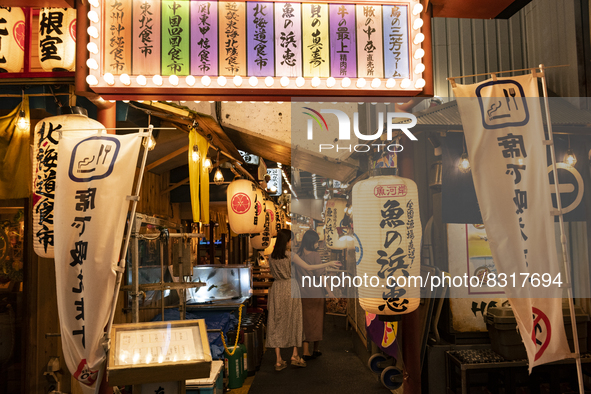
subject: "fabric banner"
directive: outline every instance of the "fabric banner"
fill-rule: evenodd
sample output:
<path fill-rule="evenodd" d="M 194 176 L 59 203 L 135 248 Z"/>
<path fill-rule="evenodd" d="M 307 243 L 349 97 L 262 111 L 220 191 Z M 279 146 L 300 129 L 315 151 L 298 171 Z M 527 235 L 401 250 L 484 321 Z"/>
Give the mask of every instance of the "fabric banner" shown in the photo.
<path fill-rule="evenodd" d="M 265 77 L 275 75 L 274 58 L 274 3 L 262 2 L 246 2 L 247 24 L 247 76 L 260 76 Z"/>
<path fill-rule="evenodd" d="M 209 223 L 209 169 L 203 166 L 203 160 L 207 157 L 207 153 L 209 149 L 209 144 L 205 138 L 192 129 L 189 134 L 189 179 L 191 200 L 193 220 L 195 222 Z M 197 150 L 199 159 L 195 161 L 193 155 L 194 150 Z"/>
<path fill-rule="evenodd" d="M 357 77 L 356 33 L 355 12 L 355 5 L 351 4 L 347 5 L 341 4 L 329 4 L 330 33 L 331 51 L 331 75 L 334 77 L 348 77 L 353 78 Z"/>
<path fill-rule="evenodd" d="M 23 101 L 12 111 L 7 115 L 0 118 L 0 200 L 7 199 L 27 198 L 29 195 L 30 163 L 29 156 L 29 127 L 22 129 L 17 126 L 17 122 L 21 111 L 24 111 L 26 120 L 29 122 L 29 97 L 25 95 Z"/>
<path fill-rule="evenodd" d="M 410 74 L 409 40 L 408 29 L 408 6 L 383 5 L 383 26 L 384 48 L 385 78 L 409 78 Z"/>
<path fill-rule="evenodd" d="M 132 0 L 133 8 L 133 38 L 132 61 L 132 70 L 134 75 L 156 75 L 160 74 L 161 51 L 161 14 L 160 2 L 156 0 Z"/>
<path fill-rule="evenodd" d="M 57 169 L 57 184 L 55 202 L 55 255 L 57 298 L 63 351 L 68 369 L 79 382 L 85 394 L 95 393 L 103 372 L 106 355 L 103 345 L 104 331 L 109 319 L 116 278 L 115 268 L 119 259 L 120 250 L 129 204 L 127 196 L 131 194 L 141 139 L 137 134 L 121 136 L 99 134 L 95 136 L 75 138 L 61 137 L 59 144 L 60 159 Z"/>
<path fill-rule="evenodd" d="M 190 71 L 190 1 L 186 0 L 166 0 L 161 2 L 162 21 L 161 28 L 162 39 L 161 66 L 163 76 L 176 75 L 189 75 Z"/>
<path fill-rule="evenodd" d="M 116 75 L 131 73 L 132 44 L 132 29 L 128 28 L 132 25 L 132 4 L 131 0 L 120 0 L 118 1 L 109 1 L 106 6 L 105 35 L 105 42 L 103 55 L 104 63 L 103 67 L 106 72 Z"/>
<path fill-rule="evenodd" d="M 548 180 L 545 139 L 538 90 L 537 80 L 532 74 L 518 77 L 500 78 L 471 85 L 456 85 L 453 89 L 458 101 L 475 188 L 492 255 L 500 278 L 503 273 L 510 282 L 504 289 L 516 316 L 518 327 L 527 351 L 530 371 L 534 366 L 557 360 L 572 357 L 566 339 L 562 311 L 562 290 L 557 282 L 567 280 L 563 276 L 560 280 L 560 270 L 557 256 L 550 186 Z M 553 280 L 549 287 L 544 287 L 534 279 L 548 276 Z"/>
<path fill-rule="evenodd" d="M 326 78 L 330 76 L 330 54 L 329 31 L 329 25 L 328 4 L 314 4 L 304 3 L 302 6 L 302 24 L 303 28 L 302 35 L 303 61 L 303 71 L 304 77 L 317 77 Z"/>
<path fill-rule="evenodd" d="M 191 1 L 191 20 L 194 21 L 191 31 L 191 75 L 218 75 L 218 43 L 217 39 L 218 29 L 218 3 L 213 1 Z"/>
<path fill-rule="evenodd" d="M 357 34 L 358 66 L 358 77 L 369 78 L 384 78 L 383 48 L 382 17 L 382 7 L 374 5 L 356 5 Z"/>
<path fill-rule="evenodd" d="M 238 75 L 242 76 L 246 76 L 246 11 L 244 2 L 238 2 L 218 1 L 219 13 L 219 75 L 230 76 Z"/>
<path fill-rule="evenodd" d="M 301 46 L 302 38 L 301 11 L 301 3 L 274 3 L 275 5 L 275 54 L 275 75 L 279 77 L 298 77 L 302 76 L 302 50 Z"/>

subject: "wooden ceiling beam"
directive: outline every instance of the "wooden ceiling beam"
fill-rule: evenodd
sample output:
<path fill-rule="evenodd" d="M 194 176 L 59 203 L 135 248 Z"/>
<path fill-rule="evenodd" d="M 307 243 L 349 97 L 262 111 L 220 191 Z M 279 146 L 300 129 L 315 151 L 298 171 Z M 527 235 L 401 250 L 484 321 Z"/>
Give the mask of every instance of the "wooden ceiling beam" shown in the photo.
<path fill-rule="evenodd" d="M 174 158 L 183 153 L 188 151 L 188 145 L 187 145 L 183 147 L 173 152 L 172 152 L 165 156 L 147 165 L 146 164 L 145 170 L 148 171 Z"/>

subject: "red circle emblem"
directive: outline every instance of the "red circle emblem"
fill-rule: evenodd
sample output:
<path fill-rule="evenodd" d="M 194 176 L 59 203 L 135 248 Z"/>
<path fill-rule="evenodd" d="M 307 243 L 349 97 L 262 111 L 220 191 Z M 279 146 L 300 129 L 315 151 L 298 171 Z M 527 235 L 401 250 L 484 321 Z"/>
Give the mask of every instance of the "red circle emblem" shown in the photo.
<path fill-rule="evenodd" d="M 275 215 L 273 211 L 274 210 L 268 209 L 269 218 L 269 222 L 270 220 L 271 222 L 275 220 Z"/>
<path fill-rule="evenodd" d="M 236 193 L 231 200 L 231 206 L 233 211 L 237 214 L 243 214 L 248 212 L 251 207 L 251 202 L 250 198 L 247 194 L 243 193 Z"/>
<path fill-rule="evenodd" d="M 261 203 L 257 201 L 255 204 L 256 216 L 260 216 L 260 215 L 262 212 L 262 205 Z"/>
<path fill-rule="evenodd" d="M 540 310 L 532 306 L 533 318 L 532 340 L 536 346 L 537 350 L 536 352 L 534 361 L 537 361 L 544 353 L 550 342 L 552 333 L 550 321 L 548 317 Z M 537 336 L 537 334 L 540 334 L 541 340 Z"/>
<path fill-rule="evenodd" d="M 13 35 L 17 44 L 20 48 L 20 49 L 24 51 L 25 43 L 25 22 L 23 21 L 17 21 L 13 27 Z"/>
<path fill-rule="evenodd" d="M 69 31 L 70 35 L 74 42 L 76 42 L 76 19 L 73 19 L 69 26 Z"/>

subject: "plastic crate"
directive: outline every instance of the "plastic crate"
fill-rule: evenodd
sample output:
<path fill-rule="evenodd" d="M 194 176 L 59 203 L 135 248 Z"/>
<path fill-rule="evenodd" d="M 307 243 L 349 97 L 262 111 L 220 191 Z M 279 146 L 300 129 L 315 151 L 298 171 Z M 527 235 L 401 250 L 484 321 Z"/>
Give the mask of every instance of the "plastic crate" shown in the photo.
<path fill-rule="evenodd" d="M 223 394 L 223 376 L 222 372 L 223 368 L 223 361 L 219 360 L 214 360 L 212 363 L 210 378 L 187 380 L 186 383 L 186 394 Z"/>

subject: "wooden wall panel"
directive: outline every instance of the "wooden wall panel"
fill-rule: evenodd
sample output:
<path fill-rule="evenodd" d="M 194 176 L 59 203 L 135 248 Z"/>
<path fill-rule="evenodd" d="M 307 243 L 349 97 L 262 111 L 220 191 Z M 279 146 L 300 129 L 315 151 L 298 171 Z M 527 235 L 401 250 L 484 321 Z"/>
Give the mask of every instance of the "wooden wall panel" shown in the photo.
<path fill-rule="evenodd" d="M 172 208 L 170 202 L 170 193 L 161 194 L 162 191 L 169 187 L 169 173 L 167 172 L 161 175 L 154 174 L 148 171 L 144 175 L 140 195 L 140 200 L 137 206 L 137 212 L 152 215 L 157 215 L 169 217 L 173 216 Z M 137 179 L 137 172 L 136 174 L 136 181 Z"/>

